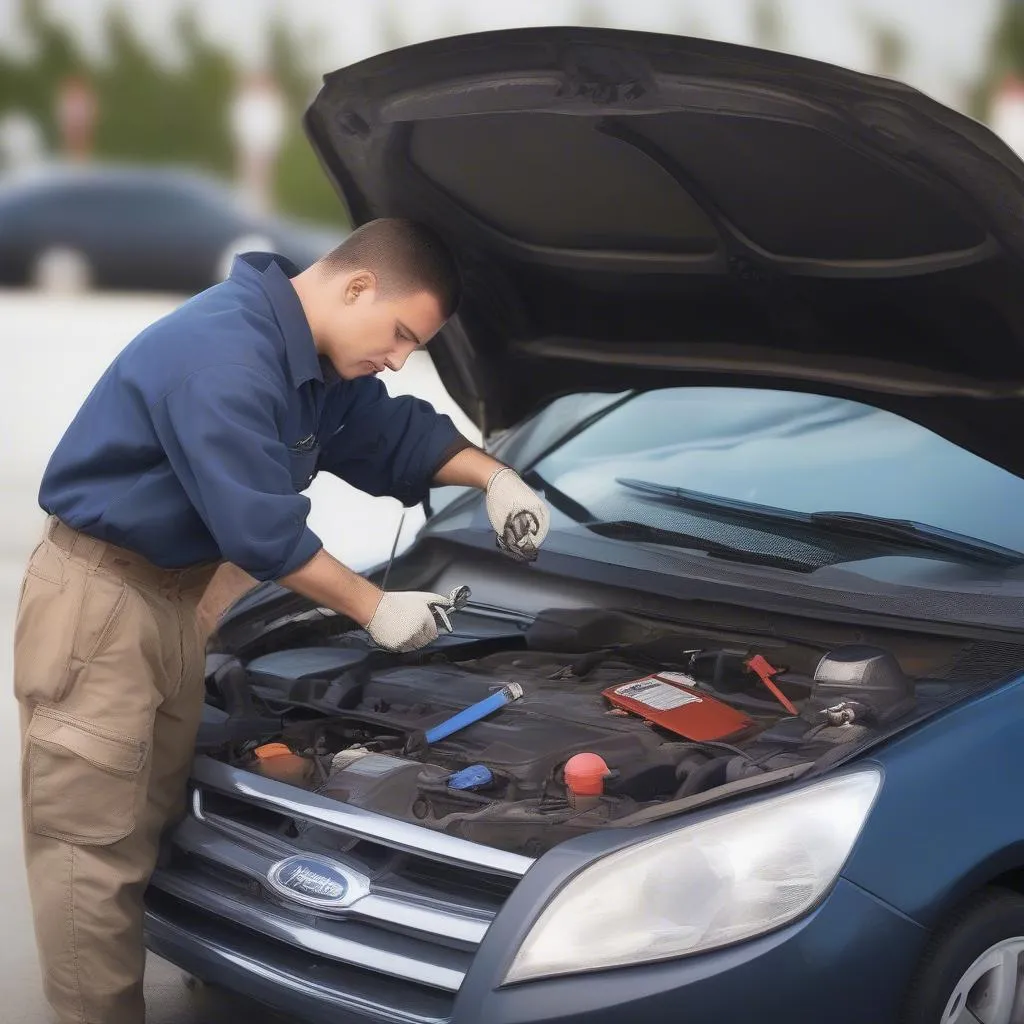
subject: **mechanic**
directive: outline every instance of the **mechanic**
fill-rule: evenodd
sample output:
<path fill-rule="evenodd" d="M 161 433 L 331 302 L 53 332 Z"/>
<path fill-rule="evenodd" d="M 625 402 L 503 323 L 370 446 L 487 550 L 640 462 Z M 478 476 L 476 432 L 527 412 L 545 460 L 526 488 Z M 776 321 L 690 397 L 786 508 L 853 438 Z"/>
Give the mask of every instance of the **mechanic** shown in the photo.
<path fill-rule="evenodd" d="M 341 245 L 302 273 L 275 254 L 251 253 L 236 258 L 230 277 L 148 327 L 120 353 L 93 389 L 54 452 L 42 480 L 39 501 L 50 517 L 24 577 L 16 624 L 14 682 L 21 713 L 25 855 L 45 992 L 61 1024 L 140 1024 L 144 1019 L 143 893 L 156 863 L 161 831 L 183 813 L 188 773 L 204 698 L 204 636 L 223 608 L 254 582 L 272 580 L 361 624 L 378 646 L 393 651 L 418 649 L 438 636 L 435 608 L 451 610 L 450 597 L 424 592 L 385 592 L 329 555 L 306 523 L 310 502 L 301 493 L 323 469 L 374 495 L 392 495 L 408 506 L 423 499 L 432 483 L 484 489 L 489 519 L 499 536 L 513 517 L 526 522 L 526 553 L 534 553 L 548 532 L 548 509 L 518 475 L 461 437 L 450 419 L 415 397 L 389 397 L 376 373 L 399 368 L 438 331 L 457 306 L 460 287 L 455 259 L 432 229 L 408 221 L 384 218 L 357 229 Z M 201 599 L 207 624 L 196 621 Z"/>

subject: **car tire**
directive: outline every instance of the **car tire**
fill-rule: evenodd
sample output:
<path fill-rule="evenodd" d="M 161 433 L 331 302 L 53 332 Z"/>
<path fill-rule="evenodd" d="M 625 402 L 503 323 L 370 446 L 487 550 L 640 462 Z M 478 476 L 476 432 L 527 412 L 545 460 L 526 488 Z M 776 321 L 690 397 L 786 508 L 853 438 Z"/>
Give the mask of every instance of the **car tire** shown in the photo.
<path fill-rule="evenodd" d="M 93 285 L 93 273 L 91 265 L 87 257 L 79 251 L 69 247 L 55 246 L 44 250 L 37 254 L 32 262 L 29 275 L 31 285 L 38 290 L 46 292 L 71 293 L 77 294 L 89 290 Z"/>
<path fill-rule="evenodd" d="M 1024 896 L 1011 890 L 992 887 L 981 891 L 965 903 L 935 934 L 923 959 L 911 989 L 903 1019 L 905 1024 L 1006 1024 L 1023 1019 L 1020 1015 L 1024 1002 L 1022 971 L 1024 964 Z"/>

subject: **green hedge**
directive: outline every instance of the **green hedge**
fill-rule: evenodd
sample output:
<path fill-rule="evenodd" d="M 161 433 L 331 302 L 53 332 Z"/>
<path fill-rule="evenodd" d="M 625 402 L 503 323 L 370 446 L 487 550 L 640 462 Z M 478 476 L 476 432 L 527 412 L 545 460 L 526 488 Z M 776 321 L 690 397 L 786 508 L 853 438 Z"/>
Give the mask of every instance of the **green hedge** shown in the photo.
<path fill-rule="evenodd" d="M 193 13 L 187 11 L 178 19 L 170 48 L 184 56 L 180 65 L 170 68 L 161 63 L 139 39 L 122 10 L 116 8 L 106 17 L 106 59 L 93 62 L 86 56 L 72 34 L 46 13 L 41 0 L 21 0 L 21 16 L 33 55 L 23 59 L 0 53 L 0 116 L 11 111 L 24 111 L 38 122 L 51 149 L 58 143 L 53 104 L 60 84 L 68 75 L 81 75 L 91 82 L 100 104 L 95 136 L 95 159 L 158 165 L 187 165 L 223 178 L 230 178 L 234 165 L 233 145 L 228 128 L 228 111 L 240 78 L 240 69 L 227 51 L 204 38 Z M 345 225 L 345 213 L 301 130 L 301 116 L 316 87 L 316 79 L 301 59 L 302 44 L 277 22 L 270 29 L 271 68 L 286 95 L 293 127 L 282 144 L 275 184 L 275 202 L 281 213 L 329 225 Z"/>

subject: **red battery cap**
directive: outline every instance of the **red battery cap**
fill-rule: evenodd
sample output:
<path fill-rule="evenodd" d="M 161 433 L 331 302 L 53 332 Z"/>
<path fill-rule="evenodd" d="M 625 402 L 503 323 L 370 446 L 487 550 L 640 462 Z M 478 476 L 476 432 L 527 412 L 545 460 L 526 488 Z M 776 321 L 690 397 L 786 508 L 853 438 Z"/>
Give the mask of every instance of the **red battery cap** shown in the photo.
<path fill-rule="evenodd" d="M 602 757 L 593 753 L 579 753 L 568 759 L 564 769 L 564 775 L 567 788 L 577 796 L 602 796 L 605 777 L 610 774 L 608 766 Z"/>

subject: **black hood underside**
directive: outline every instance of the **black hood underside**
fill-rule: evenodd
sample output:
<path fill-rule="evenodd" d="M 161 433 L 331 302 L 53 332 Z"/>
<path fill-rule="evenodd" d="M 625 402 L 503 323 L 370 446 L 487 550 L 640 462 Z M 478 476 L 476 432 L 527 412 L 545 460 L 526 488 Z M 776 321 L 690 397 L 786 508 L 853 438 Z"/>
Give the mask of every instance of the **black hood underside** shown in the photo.
<path fill-rule="evenodd" d="M 435 226 L 460 254 L 466 287 L 464 303 L 430 348 L 446 388 L 485 433 L 507 427 L 561 393 L 693 384 L 788 388 L 845 397 L 890 409 L 1017 473 L 1024 471 L 1024 314 L 1019 297 L 1024 244 L 1024 164 L 988 129 L 900 84 L 793 57 L 708 41 L 610 30 L 544 28 L 479 34 L 432 42 L 389 53 L 330 75 L 306 116 L 306 131 L 357 225 L 380 216 L 412 216 Z"/>

